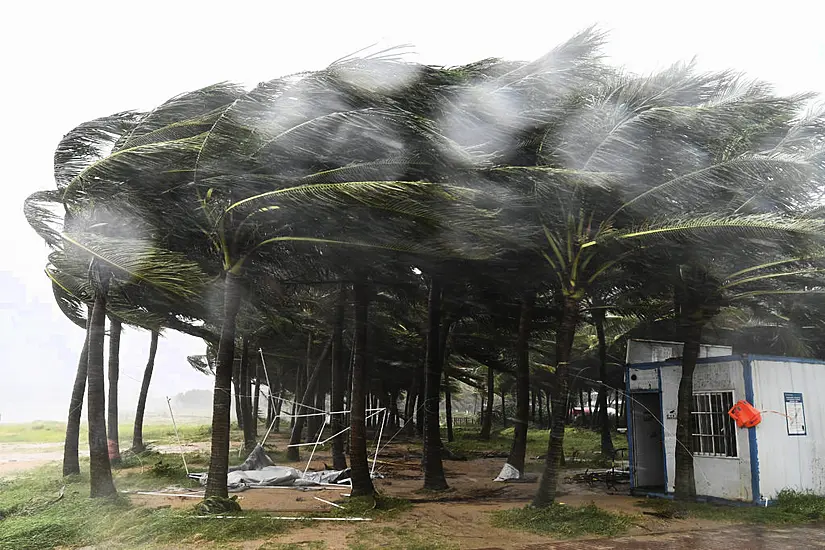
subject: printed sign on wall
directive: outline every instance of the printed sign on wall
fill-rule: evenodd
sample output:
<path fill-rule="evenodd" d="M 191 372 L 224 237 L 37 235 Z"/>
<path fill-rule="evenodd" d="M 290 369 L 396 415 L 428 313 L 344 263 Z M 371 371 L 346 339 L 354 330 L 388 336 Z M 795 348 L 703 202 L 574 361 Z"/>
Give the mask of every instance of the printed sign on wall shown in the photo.
<path fill-rule="evenodd" d="M 785 411 L 788 435 L 806 435 L 805 419 L 802 393 L 788 393 L 784 393 Z"/>

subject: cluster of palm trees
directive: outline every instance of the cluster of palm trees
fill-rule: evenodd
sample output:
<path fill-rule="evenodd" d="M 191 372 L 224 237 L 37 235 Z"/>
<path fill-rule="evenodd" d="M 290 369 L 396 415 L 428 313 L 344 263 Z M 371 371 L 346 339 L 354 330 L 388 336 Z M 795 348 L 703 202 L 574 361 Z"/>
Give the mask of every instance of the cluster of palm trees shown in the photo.
<path fill-rule="evenodd" d="M 24 205 L 28 220 L 50 247 L 47 272 L 62 310 L 88 333 L 73 396 L 75 453 L 84 386 L 87 380 L 92 497 L 113 493 L 104 414 L 104 324 L 111 319 L 112 350 L 121 323 L 153 330 L 153 350 L 160 329 L 179 330 L 207 341 L 206 358 L 191 362 L 215 373 L 211 458 L 206 496 L 226 496 L 232 383 L 244 397 L 253 383 L 302 402 L 350 410 L 349 456 L 354 496 L 374 492 L 367 463 L 367 402 L 389 407 L 394 421 L 415 427 L 423 437 L 425 488 L 445 489 L 438 404 L 447 377 L 492 390 L 494 370 L 514 377 L 517 410 L 510 464 L 523 471 L 531 393 L 546 394 L 552 405 L 547 463 L 534 504 L 545 507 L 555 499 L 572 371 L 590 347 L 602 366 L 597 380 L 607 381 L 608 349 L 629 334 L 658 330 L 685 344 L 678 413 L 676 490 L 684 496 L 694 492 L 690 430 L 692 377 L 701 341 L 711 326 L 789 334 L 811 350 L 815 345 L 822 278 L 825 226 L 819 201 L 825 180 L 825 115 L 805 109 L 811 96 L 776 96 L 768 85 L 731 72 L 698 72 L 692 64 L 678 64 L 646 78 L 624 73 L 601 59 L 602 34 L 588 29 L 529 64 L 491 59 L 452 68 L 424 66 L 398 59 L 393 52 L 339 60 L 323 70 L 281 77 L 248 91 L 226 82 L 177 96 L 148 113 L 123 112 L 84 123 L 65 136 L 54 155 L 56 188 L 33 194 Z M 254 445 L 257 409 L 248 397 L 237 402 L 247 445 Z M 343 436 L 332 445 L 337 468 L 347 463 Z M 607 412 L 605 384 L 597 381 L 600 411 Z"/>

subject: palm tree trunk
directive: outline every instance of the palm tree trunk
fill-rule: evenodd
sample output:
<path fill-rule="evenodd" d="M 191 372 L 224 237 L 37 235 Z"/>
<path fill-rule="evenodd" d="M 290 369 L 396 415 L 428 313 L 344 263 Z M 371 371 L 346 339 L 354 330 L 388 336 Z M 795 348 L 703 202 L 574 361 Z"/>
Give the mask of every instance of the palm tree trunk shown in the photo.
<path fill-rule="evenodd" d="M 491 367 L 487 366 L 487 396 L 486 409 L 483 413 L 482 424 L 480 435 L 480 439 L 485 440 L 490 440 L 492 427 L 493 410 L 495 393 L 494 388 L 494 372 Z"/>
<path fill-rule="evenodd" d="M 607 352 L 606 339 L 604 329 L 604 321 L 605 313 L 600 302 L 596 302 L 593 311 L 593 318 L 597 333 L 599 357 L 600 362 L 599 371 L 600 383 L 597 400 L 597 406 L 599 410 L 599 424 L 601 436 L 601 452 L 604 457 L 612 457 L 614 453 L 614 449 L 611 435 L 608 411 L 607 396 Z"/>
<path fill-rule="evenodd" d="M 238 361 L 233 360 L 233 365 L 232 384 L 234 391 L 234 401 L 237 426 L 241 429 L 243 429 L 243 423 L 244 417 L 242 409 L 241 396 L 241 369 Z"/>
<path fill-rule="evenodd" d="M 316 382 L 309 393 L 307 404 L 313 408 L 306 411 L 309 413 L 316 413 L 315 409 L 323 409 L 323 406 L 317 406 L 321 398 L 320 395 L 322 392 L 320 381 L 316 379 Z M 323 421 L 323 417 L 318 416 L 306 417 L 307 435 L 308 441 L 314 441 L 317 435 Z"/>
<path fill-rule="evenodd" d="M 538 423 L 539 427 L 543 427 L 543 406 L 542 391 L 537 389 L 536 394 L 537 405 L 538 419 Z"/>
<path fill-rule="evenodd" d="M 507 423 L 506 404 L 505 395 L 506 393 L 503 388 L 501 391 L 501 402 L 502 420 L 502 424 L 503 428 L 507 428 Z"/>
<path fill-rule="evenodd" d="M 423 440 L 425 423 L 425 403 L 426 399 L 424 390 L 425 386 L 425 380 L 419 380 L 418 390 L 416 396 L 415 430 L 418 436 Z M 422 374 L 422 378 L 426 377 L 426 369 L 422 368 L 418 370 Z"/>
<path fill-rule="evenodd" d="M 531 329 L 532 315 L 535 298 L 535 293 L 529 292 L 523 296 L 521 301 L 519 325 L 516 346 L 516 406 L 517 410 L 513 441 L 507 462 L 523 475 L 524 469 L 530 408 L 529 351 L 529 341 Z"/>
<path fill-rule="evenodd" d="M 368 465 L 365 420 L 367 377 L 367 343 L 369 296 L 369 287 L 364 283 L 354 283 L 355 316 L 354 359 L 352 363 L 352 379 L 351 398 L 350 461 L 352 486 L 351 493 L 353 497 L 373 495 L 374 489 Z"/>
<path fill-rule="evenodd" d="M 697 321 L 685 327 L 685 340 L 682 355 L 682 370 L 678 393 L 675 461 L 675 497 L 680 498 L 693 498 L 696 494 L 693 455 L 692 423 L 693 401 L 693 377 L 700 350 L 702 327 Z"/>
<path fill-rule="evenodd" d="M 550 393 L 545 392 L 545 403 L 546 407 L 547 419 L 548 424 L 552 424 L 552 413 L 551 406 L 552 398 Z"/>
<path fill-rule="evenodd" d="M 424 488 L 431 490 L 444 490 L 448 488 L 444 473 L 441 455 L 442 447 L 440 432 L 439 412 L 440 392 L 442 373 L 441 355 L 440 351 L 441 285 L 439 279 L 434 276 L 431 280 L 428 304 L 428 323 L 424 410 L 424 447 L 423 452 Z"/>
<path fill-rule="evenodd" d="M 242 421 L 244 440 L 244 449 L 246 453 L 250 453 L 254 450 L 256 443 L 256 439 L 253 424 L 250 390 L 251 384 L 250 370 L 248 352 L 249 345 L 248 338 L 244 337 L 242 343 L 240 369 L 240 386 L 241 392 L 240 396 Z"/>
<path fill-rule="evenodd" d="M 331 369 L 331 411 L 344 411 L 344 385 L 346 378 L 343 362 L 343 334 L 346 293 L 346 286 L 342 283 L 338 290 L 338 297 L 335 308 L 333 332 Z M 347 466 L 344 450 L 344 433 L 333 438 L 331 447 L 333 468 L 337 470 L 344 470 Z M 331 427 L 333 435 L 339 432 L 344 428 L 343 415 L 335 414 L 331 416 Z"/>
<path fill-rule="evenodd" d="M 329 339 L 316 363 L 304 389 L 303 395 L 299 403 L 306 406 L 312 407 L 316 404 L 313 398 L 313 392 L 317 386 L 318 379 L 321 371 L 321 366 L 329 355 L 333 342 L 334 337 Z M 302 408 L 298 407 L 297 418 L 294 419 L 289 445 L 296 445 L 300 443 L 303 429 L 306 423 L 307 417 L 302 416 L 310 411 L 315 412 L 308 408 Z M 296 461 L 300 459 L 299 447 L 287 447 L 287 459 L 291 461 Z"/>
<path fill-rule="evenodd" d="M 109 456 L 111 464 L 117 465 L 121 461 L 119 445 L 118 401 L 119 359 L 120 344 L 122 329 L 122 325 L 120 321 L 110 316 L 110 333 L 108 367 L 108 378 L 109 382 L 108 395 L 108 415 L 107 419 L 108 447 Z"/>
<path fill-rule="evenodd" d="M 575 333 L 578 322 L 579 312 L 579 301 L 575 298 L 566 295 L 564 299 L 561 321 L 557 330 L 556 345 L 556 384 L 554 384 L 551 425 L 551 431 L 544 470 L 537 493 L 533 500 L 533 505 L 537 507 L 548 507 L 554 502 L 557 490 L 559 469 L 563 448 L 565 421 L 567 405 L 569 366 Z"/>
<path fill-rule="evenodd" d="M 405 432 L 409 433 L 412 426 L 413 418 L 413 413 L 415 401 L 415 386 L 413 383 L 406 393 L 404 409 L 404 428 Z"/>
<path fill-rule="evenodd" d="M 80 470 L 78 453 L 79 449 L 79 437 L 83 403 L 87 380 L 90 322 L 92 314 L 91 306 L 88 310 L 87 328 L 75 378 L 70 403 L 64 447 L 63 464 L 63 476 L 79 474 Z"/>
<path fill-rule="evenodd" d="M 103 283 L 96 292 L 94 306 L 90 322 L 88 377 L 88 425 L 89 433 L 91 498 L 102 497 L 117 494 L 113 481 L 108 449 L 105 414 L 104 354 L 106 310 L 106 292 L 107 284 Z"/>
<path fill-rule="evenodd" d="M 390 402 L 390 412 L 392 424 L 390 425 L 395 429 L 400 428 L 398 402 L 399 398 L 399 390 L 396 389 L 392 391 Z"/>
<path fill-rule="evenodd" d="M 445 320 L 442 325 L 440 333 L 440 346 L 439 350 L 440 354 L 440 361 L 444 375 L 445 408 L 447 433 L 448 442 L 454 441 L 451 391 L 449 383 L 449 376 L 446 370 L 446 366 L 448 355 L 448 342 L 452 321 Z"/>
<path fill-rule="evenodd" d="M 296 422 L 296 415 L 301 414 L 300 407 L 298 406 L 299 400 L 303 395 L 303 379 L 307 374 L 307 370 L 299 366 L 296 368 L 295 381 L 295 388 L 293 395 L 292 411 L 290 421 L 290 432 L 293 432 Z M 306 355 L 306 361 L 308 366 L 310 360 L 312 335 L 308 333 Z"/>
<path fill-rule="evenodd" d="M 145 369 L 140 392 L 136 411 L 133 435 L 132 451 L 135 453 L 140 453 L 146 450 L 143 438 L 142 429 L 146 403 L 153 370 L 158 344 L 159 334 L 158 330 L 153 330 L 151 334 L 151 340 L 148 360 Z"/>
<path fill-rule="evenodd" d="M 239 276 L 227 271 L 225 279 L 224 302 L 224 316 L 218 351 L 213 399 L 212 433 L 210 462 L 205 496 L 228 498 L 227 481 L 230 439 L 230 422 L 232 374 L 235 354 L 235 324 L 241 301 L 241 290 Z"/>
<path fill-rule="evenodd" d="M 452 403 L 450 384 L 448 372 L 444 371 L 445 409 L 446 418 L 447 438 L 448 442 L 453 442 L 454 440 L 453 426 Z"/>

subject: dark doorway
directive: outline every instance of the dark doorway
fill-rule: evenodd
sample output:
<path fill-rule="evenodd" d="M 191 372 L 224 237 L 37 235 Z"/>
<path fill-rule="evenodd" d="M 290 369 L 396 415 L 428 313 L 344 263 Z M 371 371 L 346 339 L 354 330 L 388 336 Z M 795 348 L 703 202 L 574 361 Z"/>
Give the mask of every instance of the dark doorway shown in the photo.
<path fill-rule="evenodd" d="M 663 432 L 661 413 L 661 398 L 659 393 L 631 393 L 630 413 L 632 454 L 632 470 L 635 489 L 665 492 L 665 474 Z"/>

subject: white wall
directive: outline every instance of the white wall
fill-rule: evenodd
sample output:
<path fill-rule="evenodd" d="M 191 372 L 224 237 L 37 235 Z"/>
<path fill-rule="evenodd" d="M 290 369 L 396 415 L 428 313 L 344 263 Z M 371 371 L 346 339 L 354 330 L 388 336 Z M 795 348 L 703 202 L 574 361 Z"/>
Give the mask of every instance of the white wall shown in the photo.
<path fill-rule="evenodd" d="M 750 458 L 748 431 L 744 429 L 737 429 L 737 458 L 694 456 L 696 494 L 734 500 L 752 501 Z M 665 440 L 667 464 L 667 476 L 668 492 L 673 492 L 675 479 L 676 411 L 678 400 L 678 388 L 681 375 L 681 366 L 662 366 L 661 371 L 663 407 L 665 417 Z M 736 360 L 719 363 L 697 365 L 694 374 L 694 391 L 734 391 L 733 402 L 745 398 L 745 390 L 742 361 Z"/>
<path fill-rule="evenodd" d="M 638 368 L 628 368 L 628 385 L 630 392 L 639 391 L 652 390 L 659 391 L 658 371 L 656 368 L 636 369 Z"/>
<path fill-rule="evenodd" d="M 762 412 L 762 422 L 755 428 L 758 450 L 760 491 L 764 498 L 774 498 L 779 491 L 786 488 L 813 492 L 825 496 L 825 364 L 805 363 L 796 363 L 789 361 L 773 361 L 754 359 L 752 365 L 755 407 Z M 789 436 L 785 414 L 784 392 L 797 392 L 803 394 L 803 399 L 807 436 Z"/>

